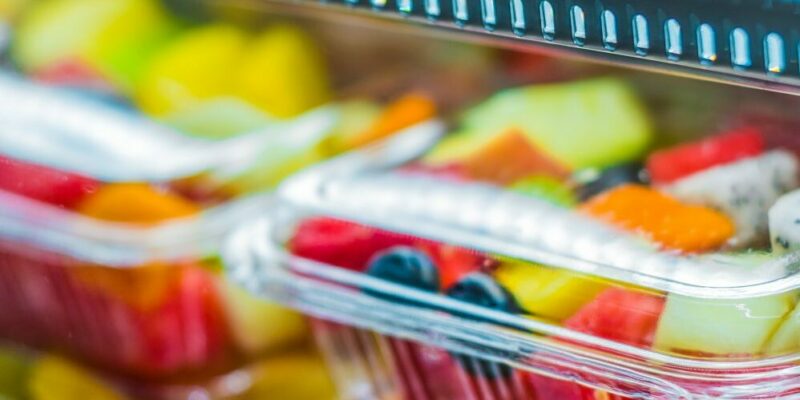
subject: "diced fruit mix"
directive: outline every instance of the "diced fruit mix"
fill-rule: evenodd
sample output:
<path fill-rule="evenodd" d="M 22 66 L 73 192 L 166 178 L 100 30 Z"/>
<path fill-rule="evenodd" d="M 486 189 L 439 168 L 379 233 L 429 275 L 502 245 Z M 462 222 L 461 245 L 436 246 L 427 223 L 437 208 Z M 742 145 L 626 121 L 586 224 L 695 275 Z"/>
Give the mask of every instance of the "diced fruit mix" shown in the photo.
<path fill-rule="evenodd" d="M 573 217 L 593 220 L 634 237 L 643 248 L 675 256 L 702 257 L 726 252 L 749 266 L 755 254 L 769 252 L 776 256 L 800 249 L 800 180 L 797 156 L 792 151 L 769 144 L 755 126 L 726 131 L 699 140 L 651 151 L 650 123 L 633 93 L 622 83 L 610 79 L 509 90 L 465 113 L 456 133 L 444 139 L 420 161 L 400 169 L 399 173 L 420 174 L 455 185 L 470 181 L 499 186 L 523 196 L 530 196 L 574 211 Z M 288 242 L 288 248 L 297 255 L 431 293 L 436 293 L 488 309 L 556 323 L 570 330 L 626 345 L 695 357 L 762 357 L 800 350 L 798 290 L 753 298 L 715 299 L 693 298 L 598 278 L 558 268 L 453 247 L 463 258 L 447 262 L 435 256 L 437 250 L 451 246 L 352 222 L 316 217 L 301 222 Z M 540 396 L 573 399 L 617 398 L 611 394 L 532 374 L 526 381 Z M 490 379 L 503 379 L 515 373 L 500 365 L 453 354 L 454 362 L 468 373 Z M 505 326 L 504 320 L 467 308 L 447 311 L 458 317 Z M 438 309 L 440 305 L 418 303 L 403 296 L 364 288 L 366 293 L 400 304 Z M 334 227 L 322 235 L 313 227 Z M 580 341 L 558 337 L 573 344 Z"/>
<path fill-rule="evenodd" d="M 244 353 L 251 357 L 281 347 L 290 346 L 302 340 L 305 327 L 296 314 L 261 302 L 220 285 L 213 268 L 197 261 L 170 263 L 152 263 L 131 268 L 114 268 L 46 255 L 35 249 L 2 242 L 0 246 L 0 300 L 5 304 L 0 321 L 0 337 L 43 348 L 54 348 L 104 367 L 141 376 L 163 377 L 188 371 L 213 370 L 229 366 Z M 136 183 L 104 183 L 82 176 L 2 156 L 0 160 L 0 189 L 59 207 L 97 220 L 129 224 L 156 224 L 176 218 L 196 218 L 204 205 L 212 204 L 220 199 L 191 197 L 177 186 Z"/>
<path fill-rule="evenodd" d="M 178 20 L 157 0 L 50 0 L 31 3 L 15 24 L 10 61 L 37 83 L 67 88 L 72 93 L 121 108 L 126 113 L 142 112 L 198 140 L 223 140 L 239 134 L 274 135 L 277 129 L 268 129 L 332 100 L 333 95 L 324 57 L 314 38 L 295 25 L 271 24 L 258 31 L 232 24 Z M 300 315 L 256 299 L 220 279 L 218 261 L 191 259 L 118 268 L 43 254 L 39 250 L 0 241 L 0 301 L 6 304 L 0 319 L 0 336 L 42 348 L 54 348 L 112 370 L 160 378 L 224 369 L 258 355 L 294 345 L 305 339 L 306 327 Z M 404 128 L 436 116 L 437 107 L 432 97 L 422 92 L 410 92 L 383 106 L 373 100 L 352 100 L 338 105 L 339 122 L 329 131 L 299 141 L 296 136 L 275 141 L 242 170 L 233 174 L 203 174 L 162 182 L 106 182 L 31 161 L 0 155 L 0 189 L 83 216 L 137 230 L 176 220 L 201 219 L 203 210 L 238 196 L 273 188 L 284 177 L 316 161 L 380 140 Z M 431 260 L 451 266 L 441 281 L 449 284 L 468 271 L 466 265 L 480 265 L 484 258 L 445 246 L 430 247 L 427 253 Z M 373 253 L 391 246 L 377 244 L 360 255 L 330 252 L 323 260 L 364 269 Z M 344 232 L 318 225 L 308 247 L 319 253 L 321 244 Z M 359 241 L 351 231 L 339 240 Z"/>
<path fill-rule="evenodd" d="M 140 376 L 163 377 L 188 371 L 219 370 L 241 359 L 295 344 L 304 337 L 305 326 L 295 313 L 262 302 L 220 283 L 214 266 L 191 260 L 168 263 L 155 262 L 130 268 L 114 268 L 43 254 L 37 249 L 16 245 L 12 242 L 0 242 L 0 299 L 5 305 L 0 320 L 0 337 L 43 348 L 54 348 L 107 368 Z M 93 219 L 118 223 L 151 225 L 178 218 L 195 218 L 201 210 L 200 199 L 210 203 L 216 199 L 189 198 L 175 187 L 142 183 L 106 183 L 42 166 L 8 158 L 0 158 L 0 189 L 54 205 Z"/>

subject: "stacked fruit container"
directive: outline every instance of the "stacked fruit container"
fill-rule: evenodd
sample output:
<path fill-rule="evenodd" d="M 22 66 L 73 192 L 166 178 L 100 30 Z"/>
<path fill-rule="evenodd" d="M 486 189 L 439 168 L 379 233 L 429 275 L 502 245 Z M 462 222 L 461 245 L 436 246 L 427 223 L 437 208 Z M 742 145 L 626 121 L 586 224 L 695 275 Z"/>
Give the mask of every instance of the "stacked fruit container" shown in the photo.
<path fill-rule="evenodd" d="M 788 398 L 800 396 L 800 146 L 796 96 L 618 68 L 632 63 L 785 92 L 797 91 L 797 33 L 787 18 L 800 12 L 784 4 L 745 4 L 763 23 L 754 25 L 733 14 L 712 16 L 712 8 L 618 2 L 488 1 L 299 1 L 15 0 L 0 4 L 0 376 L 0 399 L 62 400 L 85 399 L 402 399 L 406 400 Z M 399 23 L 456 31 L 455 38 L 489 40 L 467 44 L 364 24 L 387 16 Z M 616 66 L 565 60 L 559 46 L 581 54 L 604 53 Z M 487 42 L 556 52 L 547 56 L 488 47 Z"/>

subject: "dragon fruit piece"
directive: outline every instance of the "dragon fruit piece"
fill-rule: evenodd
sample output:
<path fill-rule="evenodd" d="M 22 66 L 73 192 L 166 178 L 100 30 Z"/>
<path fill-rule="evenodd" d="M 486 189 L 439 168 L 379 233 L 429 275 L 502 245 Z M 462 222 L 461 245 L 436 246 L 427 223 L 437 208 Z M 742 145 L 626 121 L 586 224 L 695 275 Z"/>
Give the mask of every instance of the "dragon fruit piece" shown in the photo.
<path fill-rule="evenodd" d="M 785 193 L 798 187 L 798 162 L 794 155 L 782 150 L 775 150 L 756 157 L 748 158 L 695 173 L 660 188 L 683 202 L 705 205 L 716 208 L 729 215 L 735 222 L 738 231 L 726 244 L 732 248 L 739 248 L 753 245 L 766 244 L 770 226 L 767 214 L 771 206 Z"/>
<path fill-rule="evenodd" d="M 781 254 L 791 252 L 800 249 L 800 190 L 795 190 L 780 197 L 770 209 L 768 213 L 770 234 L 772 246 L 772 251 L 777 254 Z"/>

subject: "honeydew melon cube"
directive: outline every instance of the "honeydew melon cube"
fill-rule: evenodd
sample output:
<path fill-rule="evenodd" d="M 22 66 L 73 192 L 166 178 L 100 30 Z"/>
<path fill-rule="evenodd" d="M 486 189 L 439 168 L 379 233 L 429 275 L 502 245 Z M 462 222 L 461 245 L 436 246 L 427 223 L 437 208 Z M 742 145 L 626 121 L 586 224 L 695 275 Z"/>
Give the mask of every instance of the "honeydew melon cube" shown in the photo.
<path fill-rule="evenodd" d="M 787 293 L 755 298 L 737 299 L 712 299 L 696 298 L 673 294 L 668 295 L 667 302 L 657 328 L 654 347 L 660 350 L 686 353 L 722 355 L 732 355 L 757 354 L 762 351 L 770 338 L 790 311 L 794 308 L 797 298 L 797 293 Z"/>
<path fill-rule="evenodd" d="M 537 85 L 503 91 L 465 114 L 462 121 L 464 130 L 471 133 L 457 139 L 475 141 L 478 146 L 486 135 L 493 135 L 511 128 L 521 129 L 537 147 L 572 169 L 608 166 L 639 158 L 651 141 L 652 133 L 651 122 L 642 104 L 632 89 L 621 80 L 613 78 L 602 78 L 571 83 Z M 455 145 L 449 142 L 450 150 L 464 151 L 465 144 Z M 437 158 L 441 160 L 445 154 L 439 153 Z"/>

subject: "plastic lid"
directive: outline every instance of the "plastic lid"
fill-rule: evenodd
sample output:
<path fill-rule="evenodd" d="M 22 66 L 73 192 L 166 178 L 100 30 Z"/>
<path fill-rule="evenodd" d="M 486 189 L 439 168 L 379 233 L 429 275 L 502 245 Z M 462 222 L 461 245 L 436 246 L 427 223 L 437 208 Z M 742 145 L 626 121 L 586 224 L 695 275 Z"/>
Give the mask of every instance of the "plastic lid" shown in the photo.
<path fill-rule="evenodd" d="M 276 123 L 253 132 L 243 134 L 227 140 L 213 141 L 185 135 L 150 120 L 132 111 L 119 108 L 60 90 L 30 83 L 8 74 L 0 74 L 0 147 L 5 155 L 92 177 L 107 182 L 141 181 L 148 182 L 161 182 L 208 173 L 224 176 L 230 176 L 242 172 L 252 165 L 253 161 L 271 148 L 311 142 L 330 131 L 337 121 L 338 113 L 335 107 L 324 107 L 310 112 L 295 119 Z"/>
<path fill-rule="evenodd" d="M 699 255 L 683 255 L 662 251 L 644 240 L 581 215 L 523 195 L 505 192 L 500 188 L 478 183 L 460 183 L 433 178 L 393 172 L 379 173 L 372 172 L 348 177 L 309 178 L 296 180 L 281 192 L 294 204 L 303 209 L 365 223 L 387 229 L 477 249 L 487 252 L 560 267 L 588 274 L 660 290 L 701 298 L 733 298 L 754 297 L 782 292 L 800 287 L 800 275 L 796 274 L 800 261 L 800 254 L 794 253 L 778 257 L 754 257 L 751 261 L 721 254 Z"/>

